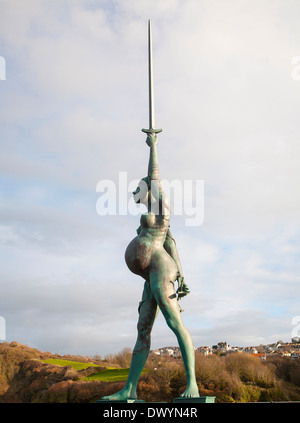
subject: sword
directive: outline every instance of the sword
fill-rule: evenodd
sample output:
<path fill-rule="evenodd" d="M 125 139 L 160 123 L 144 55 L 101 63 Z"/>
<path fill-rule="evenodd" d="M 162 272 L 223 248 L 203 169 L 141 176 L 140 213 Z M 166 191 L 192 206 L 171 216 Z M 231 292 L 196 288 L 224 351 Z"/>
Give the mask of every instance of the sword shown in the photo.
<path fill-rule="evenodd" d="M 142 129 L 142 131 L 148 134 L 156 134 L 162 132 L 162 129 L 155 129 L 154 103 L 153 77 L 152 51 L 152 36 L 151 21 L 149 18 L 148 27 L 148 64 L 149 86 L 149 129 Z"/>

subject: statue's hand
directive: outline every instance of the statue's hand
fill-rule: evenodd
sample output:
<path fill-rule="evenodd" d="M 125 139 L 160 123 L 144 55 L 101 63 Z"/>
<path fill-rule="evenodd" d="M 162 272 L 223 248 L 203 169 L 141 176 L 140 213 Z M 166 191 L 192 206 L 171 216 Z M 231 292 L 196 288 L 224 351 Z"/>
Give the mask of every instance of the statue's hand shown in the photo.
<path fill-rule="evenodd" d="M 184 281 L 184 278 L 182 274 L 178 271 L 177 273 L 177 277 L 176 279 L 178 283 L 178 290 L 180 290 L 182 285 Z"/>
<path fill-rule="evenodd" d="M 185 296 L 190 293 L 190 291 L 184 280 L 184 277 L 182 276 L 180 276 L 177 278 L 178 282 L 178 287 L 177 291 L 178 299 L 179 299 Z"/>
<path fill-rule="evenodd" d="M 147 137 L 146 142 L 149 147 L 152 147 L 157 144 L 157 138 L 156 134 L 151 134 L 151 133 L 147 135 Z"/>

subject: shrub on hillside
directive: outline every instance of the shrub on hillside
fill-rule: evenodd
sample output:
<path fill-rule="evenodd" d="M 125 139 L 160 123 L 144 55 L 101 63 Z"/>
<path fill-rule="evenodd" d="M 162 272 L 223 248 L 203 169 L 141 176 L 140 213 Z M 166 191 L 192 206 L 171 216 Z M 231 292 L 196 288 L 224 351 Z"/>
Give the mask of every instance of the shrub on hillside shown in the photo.
<path fill-rule="evenodd" d="M 124 348 L 122 351 L 116 354 L 110 354 L 105 356 L 104 360 L 111 365 L 116 365 L 122 368 L 129 368 L 130 366 L 132 354 L 132 350 L 129 348 Z"/>
<path fill-rule="evenodd" d="M 38 350 L 32 349 L 16 342 L 4 343 L 0 344 L 0 396 L 4 394 L 8 389 L 13 378 L 19 369 L 20 362 L 27 360 L 38 358 L 40 357 L 40 353 Z"/>
<path fill-rule="evenodd" d="M 293 384 L 300 387 L 300 360 L 296 359 L 292 359 L 288 357 L 270 357 L 267 361 L 267 366 L 273 366 L 275 370 L 277 376 L 285 381 Z"/>
<path fill-rule="evenodd" d="M 257 386 L 264 388 L 270 388 L 274 386 L 276 379 L 274 369 L 265 365 L 260 358 L 253 356 L 249 354 L 239 353 L 234 353 L 224 358 L 226 369 L 229 371 L 231 375 L 237 375 L 242 382 L 247 383 L 251 382 Z"/>

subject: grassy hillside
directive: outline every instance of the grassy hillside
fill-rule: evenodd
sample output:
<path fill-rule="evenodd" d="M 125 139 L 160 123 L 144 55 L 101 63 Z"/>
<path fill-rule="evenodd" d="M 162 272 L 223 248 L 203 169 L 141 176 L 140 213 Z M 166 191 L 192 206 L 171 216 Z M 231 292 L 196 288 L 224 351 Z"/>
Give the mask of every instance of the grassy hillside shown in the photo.
<path fill-rule="evenodd" d="M 41 360 L 41 362 L 48 364 L 52 364 L 62 366 L 70 366 L 76 370 L 81 370 L 86 369 L 90 367 L 97 367 L 97 365 L 93 363 L 89 362 L 88 363 L 84 362 L 67 360 L 66 359 L 62 359 L 48 358 L 50 359 Z"/>
<path fill-rule="evenodd" d="M 95 360 L 89 357 L 69 356 L 60 356 L 42 352 L 17 343 L 5 343 L 0 345 L 0 402 L 48 402 L 53 403 L 62 402 L 67 403 L 93 402 L 101 397 L 118 391 L 123 387 L 128 376 L 131 354 L 128 350 L 116 355 Z M 200 395 L 216 396 L 216 402 L 296 401 L 300 401 L 300 362 L 286 358 L 280 359 L 275 358 L 264 361 L 250 355 L 238 353 L 222 357 L 214 355 L 207 357 L 196 354 L 196 374 Z M 173 398 L 178 397 L 186 386 L 186 379 L 183 367 L 182 360 L 150 355 L 147 362 L 138 386 L 138 397 L 147 401 L 163 401 L 172 402 Z"/>
<path fill-rule="evenodd" d="M 92 375 L 84 377 L 83 380 L 87 381 L 91 381 L 96 380 L 107 382 L 118 381 L 126 381 L 128 377 L 129 369 L 108 369 Z"/>
<path fill-rule="evenodd" d="M 83 376 L 82 380 L 87 381 L 91 381 L 96 380 L 108 382 L 117 381 L 122 381 L 127 380 L 128 375 L 129 371 L 129 368 L 122 369 L 108 366 L 107 368 L 102 368 L 102 370 L 91 374 L 87 376 Z M 90 362 L 86 363 L 75 361 L 60 359 L 55 359 L 50 359 L 42 360 L 40 361 L 44 363 L 62 366 L 70 366 L 74 369 L 79 371 L 88 369 L 92 367 L 99 369 L 98 365 Z"/>

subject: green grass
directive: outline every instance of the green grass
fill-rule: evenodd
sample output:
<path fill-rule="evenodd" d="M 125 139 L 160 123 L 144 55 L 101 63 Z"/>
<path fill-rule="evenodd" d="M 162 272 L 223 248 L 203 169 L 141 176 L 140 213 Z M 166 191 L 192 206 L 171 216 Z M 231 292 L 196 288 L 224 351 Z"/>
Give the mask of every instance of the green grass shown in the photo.
<path fill-rule="evenodd" d="M 97 367 L 97 365 L 93 363 L 85 363 L 81 362 L 73 361 L 58 359 L 47 359 L 45 360 L 40 360 L 43 362 L 49 364 L 51 364 L 63 366 L 70 366 L 76 370 L 82 370 L 93 366 Z"/>
<path fill-rule="evenodd" d="M 123 381 L 127 380 L 129 371 L 129 369 L 108 369 L 92 375 L 83 378 L 83 380 L 87 381 L 91 381 L 96 380 L 108 382 L 115 381 Z"/>
<path fill-rule="evenodd" d="M 120 368 L 107 367 L 107 369 L 91 375 L 82 378 L 82 380 L 87 381 L 93 381 L 95 380 L 108 382 L 115 381 L 123 381 L 127 380 L 129 372 L 128 368 L 124 369 Z M 76 370 L 82 370 L 87 368 L 93 366 L 97 367 L 97 365 L 93 363 L 86 363 L 74 361 L 59 359 L 48 359 L 44 360 L 39 360 L 44 363 L 57 365 L 64 366 L 70 366 Z M 146 370 L 144 368 L 143 372 Z"/>

